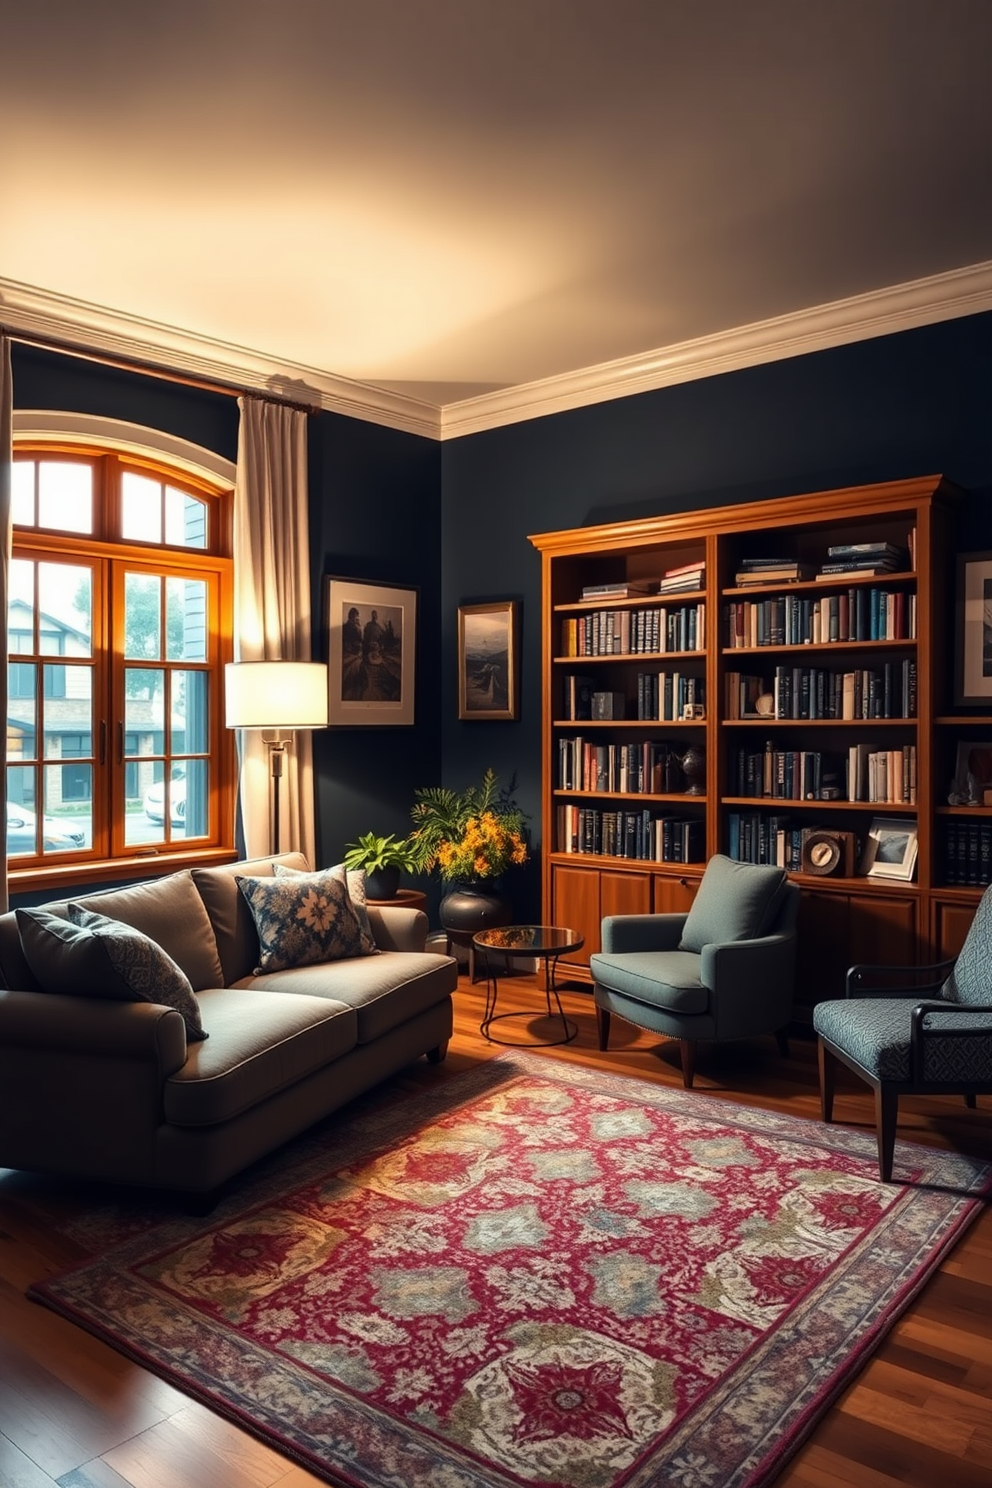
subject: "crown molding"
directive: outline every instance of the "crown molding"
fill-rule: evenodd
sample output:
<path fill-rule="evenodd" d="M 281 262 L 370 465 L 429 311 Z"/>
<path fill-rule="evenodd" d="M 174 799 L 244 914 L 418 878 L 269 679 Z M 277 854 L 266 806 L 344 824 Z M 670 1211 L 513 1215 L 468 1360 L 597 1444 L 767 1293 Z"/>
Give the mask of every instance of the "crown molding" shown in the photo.
<path fill-rule="evenodd" d="M 590 405 L 992 309 L 992 260 L 609 362 L 441 406 L 210 338 L 0 278 L 0 328 L 57 349 L 111 358 L 220 385 L 234 393 L 243 391 L 268 395 L 434 439 L 445 440 Z"/>
<path fill-rule="evenodd" d="M 444 440 L 685 382 L 808 353 L 992 309 L 992 260 L 871 292 L 595 366 L 446 405 L 441 411 L 441 436 Z"/>
<path fill-rule="evenodd" d="M 119 359 L 146 368 L 220 384 L 225 390 L 263 394 L 435 439 L 440 438 L 440 412 L 437 406 L 392 391 L 280 359 L 225 342 L 23 284 L 0 278 L 0 329 L 67 351 Z"/>

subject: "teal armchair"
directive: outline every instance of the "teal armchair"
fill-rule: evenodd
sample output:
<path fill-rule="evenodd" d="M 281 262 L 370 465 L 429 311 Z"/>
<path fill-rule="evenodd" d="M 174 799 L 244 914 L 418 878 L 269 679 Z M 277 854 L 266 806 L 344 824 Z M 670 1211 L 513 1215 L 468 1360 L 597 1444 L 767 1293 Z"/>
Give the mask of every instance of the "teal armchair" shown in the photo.
<path fill-rule="evenodd" d="M 689 1089 L 694 1081 L 696 1045 L 703 1040 L 726 1040 L 773 1033 L 784 1055 L 788 1052 L 786 1029 L 792 1015 L 799 891 L 781 868 L 741 863 L 716 854 L 709 860 L 690 913 L 613 916 L 602 920 L 602 951 L 590 957 L 600 1050 L 607 1050 L 612 1015 L 679 1041 L 683 1083 Z"/>

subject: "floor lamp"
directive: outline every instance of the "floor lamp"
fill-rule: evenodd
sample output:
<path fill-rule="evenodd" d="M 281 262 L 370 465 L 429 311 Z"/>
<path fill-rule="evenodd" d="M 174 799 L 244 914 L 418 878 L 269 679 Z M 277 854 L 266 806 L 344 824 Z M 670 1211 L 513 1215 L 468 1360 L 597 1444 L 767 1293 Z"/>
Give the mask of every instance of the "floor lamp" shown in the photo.
<path fill-rule="evenodd" d="M 271 850 L 278 854 L 281 846 L 280 795 L 286 751 L 295 730 L 326 727 L 328 720 L 328 692 L 327 667 L 321 663 L 280 661 L 248 661 L 227 664 L 225 670 L 226 724 L 228 728 L 261 730 L 269 754 Z"/>

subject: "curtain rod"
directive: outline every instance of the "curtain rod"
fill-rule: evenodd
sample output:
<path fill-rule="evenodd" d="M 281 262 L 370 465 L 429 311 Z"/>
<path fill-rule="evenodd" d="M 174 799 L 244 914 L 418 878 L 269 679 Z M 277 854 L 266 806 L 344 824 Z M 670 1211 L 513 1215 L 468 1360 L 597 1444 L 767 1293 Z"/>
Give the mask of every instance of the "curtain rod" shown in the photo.
<path fill-rule="evenodd" d="M 256 389 L 246 388 L 234 383 L 227 384 L 194 377 L 161 367 L 152 362 L 143 362 L 138 359 L 111 355 L 80 347 L 71 342 L 63 342 L 49 338 L 43 339 L 0 325 L 0 332 L 7 335 L 10 340 L 37 349 L 68 355 L 112 368 L 136 373 L 181 385 L 230 397 L 244 397 L 267 401 L 301 412 L 312 413 L 321 411 L 319 407 Z"/>

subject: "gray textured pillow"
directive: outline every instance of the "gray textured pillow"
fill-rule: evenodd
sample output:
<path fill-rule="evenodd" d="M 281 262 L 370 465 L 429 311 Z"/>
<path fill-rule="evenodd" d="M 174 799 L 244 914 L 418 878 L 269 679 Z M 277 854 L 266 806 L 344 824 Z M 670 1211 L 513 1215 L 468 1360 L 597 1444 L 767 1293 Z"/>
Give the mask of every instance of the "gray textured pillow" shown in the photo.
<path fill-rule="evenodd" d="M 262 878 L 237 876 L 237 882 L 251 910 L 259 940 L 260 955 L 255 974 L 362 956 L 362 931 L 349 895 L 344 868 L 337 867 L 312 874 L 287 874 Z"/>
<path fill-rule="evenodd" d="M 783 868 L 739 862 L 718 854 L 710 858 L 683 928 L 679 949 L 699 953 L 705 945 L 751 939 L 767 933 L 777 916 L 785 890 L 787 875 Z"/>
<path fill-rule="evenodd" d="M 369 918 L 367 908 L 366 875 L 364 869 L 346 870 L 341 863 L 328 871 L 337 872 L 342 869 L 345 873 L 348 893 L 359 924 L 361 935 L 361 954 L 366 955 L 380 954 L 379 948 L 376 943 Z M 304 876 L 307 871 L 286 866 L 277 862 L 273 864 L 274 876 Z"/>
<path fill-rule="evenodd" d="M 43 991 L 68 995 L 124 1001 L 143 1001 L 172 1007 L 182 1015 L 190 1040 L 206 1039 L 198 1005 L 188 978 L 166 952 L 139 930 L 71 904 L 68 911 L 70 920 L 41 909 L 19 909 L 15 911 L 22 947 L 30 968 Z"/>

